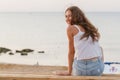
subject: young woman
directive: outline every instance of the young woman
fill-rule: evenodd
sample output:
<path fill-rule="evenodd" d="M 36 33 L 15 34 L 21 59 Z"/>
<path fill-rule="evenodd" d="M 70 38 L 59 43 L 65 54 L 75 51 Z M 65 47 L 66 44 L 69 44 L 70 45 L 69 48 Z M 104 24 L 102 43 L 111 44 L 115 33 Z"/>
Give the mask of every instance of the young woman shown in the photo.
<path fill-rule="evenodd" d="M 80 76 L 78 75 L 85 76 L 98 76 L 102 74 L 104 69 L 103 57 L 102 50 L 100 46 L 98 40 L 99 42 L 100 35 L 98 31 L 95 27 L 95 26 L 90 23 L 82 11 L 76 6 L 72 6 L 68 8 L 67 9 L 65 12 L 66 23 L 68 24 L 67 31 L 68 40 L 69 44 L 68 59 L 68 71 L 56 73 L 59 75 L 65 75 L 65 76 L 69 75 L 73 75 Z"/>

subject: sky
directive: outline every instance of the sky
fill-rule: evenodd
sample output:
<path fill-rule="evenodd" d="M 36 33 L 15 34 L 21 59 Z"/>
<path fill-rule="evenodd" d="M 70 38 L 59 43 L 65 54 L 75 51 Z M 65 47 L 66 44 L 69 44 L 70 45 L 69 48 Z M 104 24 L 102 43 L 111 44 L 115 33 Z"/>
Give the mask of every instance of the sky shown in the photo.
<path fill-rule="evenodd" d="M 66 8 L 70 6 L 78 6 L 83 10 L 87 12 L 120 12 L 120 0 L 0 0 L 0 12 L 61 12 L 65 11 Z"/>

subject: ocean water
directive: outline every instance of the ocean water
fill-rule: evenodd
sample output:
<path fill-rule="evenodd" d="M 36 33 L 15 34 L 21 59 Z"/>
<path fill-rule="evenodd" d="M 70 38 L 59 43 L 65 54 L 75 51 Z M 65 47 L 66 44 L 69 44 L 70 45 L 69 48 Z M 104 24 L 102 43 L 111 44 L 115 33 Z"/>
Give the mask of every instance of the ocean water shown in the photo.
<path fill-rule="evenodd" d="M 25 12 L 17 13 L 11 13 L 8 12 L 4 13 L 0 13 L 0 47 L 4 47 L 9 48 L 15 53 L 15 50 L 20 50 L 26 48 L 34 49 L 35 51 L 34 53 L 30 53 L 30 54 L 26 56 L 22 56 L 19 54 L 11 55 L 5 54 L 1 54 L 0 57 L 0 62 L 3 63 L 12 63 L 23 64 L 27 64 L 34 65 L 32 64 L 47 65 L 67 65 L 67 57 L 68 47 L 66 31 L 67 25 L 65 22 L 64 13 L 55 12 L 35 12 L 23 13 Z M 88 18 L 98 29 L 101 35 L 100 41 L 100 45 L 103 47 L 104 53 L 105 61 L 120 61 L 120 37 L 120 22 L 119 24 L 120 18 L 120 13 L 116 13 L 110 12 L 107 13 L 103 12 L 87 12 L 89 13 L 85 13 Z M 38 51 L 41 51 L 41 50 L 46 52 L 42 54 L 36 52 Z"/>

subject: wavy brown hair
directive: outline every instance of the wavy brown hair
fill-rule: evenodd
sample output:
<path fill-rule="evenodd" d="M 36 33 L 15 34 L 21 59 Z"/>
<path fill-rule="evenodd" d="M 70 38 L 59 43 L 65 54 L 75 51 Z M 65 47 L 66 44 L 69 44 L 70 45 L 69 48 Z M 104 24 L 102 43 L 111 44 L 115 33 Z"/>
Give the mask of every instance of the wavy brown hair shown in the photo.
<path fill-rule="evenodd" d="M 85 32 L 83 36 L 80 38 L 82 39 L 86 37 L 87 37 L 87 40 L 89 36 L 91 36 L 93 41 L 94 43 L 94 41 L 98 41 L 100 37 L 100 35 L 97 28 L 94 28 L 96 27 L 92 24 L 91 23 L 86 17 L 84 13 L 83 14 L 82 10 L 79 10 L 81 9 L 76 6 L 72 6 L 68 8 L 67 8 L 65 12 L 69 10 L 71 11 L 72 15 L 71 25 L 78 25 L 82 26 L 85 30 Z"/>

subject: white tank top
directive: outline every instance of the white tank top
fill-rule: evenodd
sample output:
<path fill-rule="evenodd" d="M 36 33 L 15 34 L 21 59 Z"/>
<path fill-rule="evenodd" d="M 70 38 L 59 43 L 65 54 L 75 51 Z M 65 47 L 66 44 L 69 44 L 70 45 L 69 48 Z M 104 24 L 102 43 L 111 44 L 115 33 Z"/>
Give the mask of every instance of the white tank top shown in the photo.
<path fill-rule="evenodd" d="M 74 41 L 75 53 L 75 57 L 73 57 L 78 59 L 76 60 L 88 59 L 96 57 L 102 56 L 102 52 L 98 42 L 97 41 L 93 42 L 91 37 L 89 35 L 88 39 L 86 38 L 80 39 L 84 33 L 85 32 L 81 32 L 80 28 L 76 25 L 73 25 L 80 31 L 74 36 Z"/>

